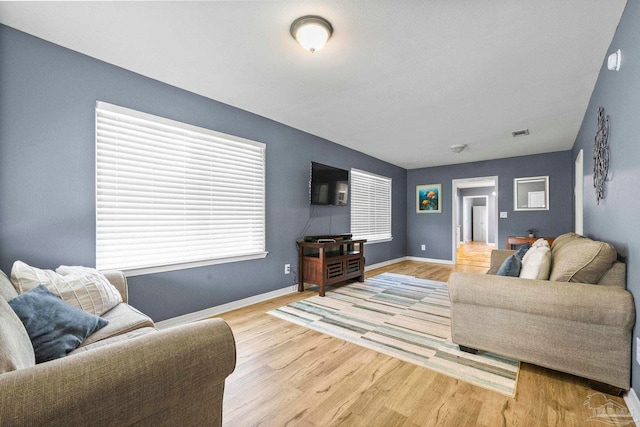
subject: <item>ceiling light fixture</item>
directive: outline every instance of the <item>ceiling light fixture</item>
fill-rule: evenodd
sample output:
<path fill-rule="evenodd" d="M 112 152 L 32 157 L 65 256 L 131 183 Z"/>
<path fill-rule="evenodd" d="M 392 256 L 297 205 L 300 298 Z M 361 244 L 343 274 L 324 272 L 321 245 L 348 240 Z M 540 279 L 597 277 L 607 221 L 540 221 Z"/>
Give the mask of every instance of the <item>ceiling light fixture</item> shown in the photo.
<path fill-rule="evenodd" d="M 298 18 L 294 21 L 290 28 L 290 32 L 293 38 L 304 48 L 308 50 L 312 53 L 323 48 L 332 35 L 333 29 L 330 23 L 322 17 L 309 15 Z"/>
<path fill-rule="evenodd" d="M 451 144 L 450 149 L 453 153 L 458 154 L 462 152 L 467 146 L 466 144 L 458 144 L 456 145 L 452 145 Z"/>

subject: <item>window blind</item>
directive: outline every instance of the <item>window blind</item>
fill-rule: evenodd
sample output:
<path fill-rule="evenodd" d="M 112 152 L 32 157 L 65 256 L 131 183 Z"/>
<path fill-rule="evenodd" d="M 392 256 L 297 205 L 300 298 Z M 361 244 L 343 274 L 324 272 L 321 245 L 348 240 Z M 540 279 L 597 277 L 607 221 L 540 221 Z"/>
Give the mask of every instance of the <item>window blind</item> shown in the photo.
<path fill-rule="evenodd" d="M 118 269 L 133 275 L 265 256 L 265 145 L 260 143 L 97 101 L 96 108 L 96 265 L 98 269 Z"/>
<path fill-rule="evenodd" d="M 356 169 L 351 169 L 351 231 L 354 239 L 368 239 L 369 241 L 388 240 L 392 238 L 391 227 L 391 199 L 392 179 Z"/>

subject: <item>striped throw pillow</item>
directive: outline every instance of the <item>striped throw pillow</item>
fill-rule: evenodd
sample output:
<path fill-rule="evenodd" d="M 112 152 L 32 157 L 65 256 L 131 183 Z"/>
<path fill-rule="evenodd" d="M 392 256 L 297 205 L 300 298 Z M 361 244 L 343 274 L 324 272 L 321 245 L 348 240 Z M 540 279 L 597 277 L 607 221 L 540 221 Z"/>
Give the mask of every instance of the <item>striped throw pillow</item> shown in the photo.
<path fill-rule="evenodd" d="M 56 271 L 40 269 L 30 266 L 21 261 L 15 261 L 11 273 L 11 280 L 17 292 L 21 294 L 42 284 L 46 286 L 48 290 L 73 306 L 95 315 L 100 316 L 122 302 L 122 298 L 118 290 L 97 270 L 84 267 L 78 267 L 60 266 Z"/>

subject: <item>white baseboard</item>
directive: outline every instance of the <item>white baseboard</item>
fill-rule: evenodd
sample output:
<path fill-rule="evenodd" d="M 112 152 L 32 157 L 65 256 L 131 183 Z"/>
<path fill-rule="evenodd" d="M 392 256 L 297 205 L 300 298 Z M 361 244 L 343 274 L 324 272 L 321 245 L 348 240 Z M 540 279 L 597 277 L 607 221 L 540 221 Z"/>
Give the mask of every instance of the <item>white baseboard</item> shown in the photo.
<path fill-rule="evenodd" d="M 297 285 L 292 285 L 269 292 L 235 301 L 195 312 L 160 321 L 154 324 L 159 330 L 190 323 L 216 315 L 248 306 L 261 302 L 292 293 L 297 291 Z"/>
<path fill-rule="evenodd" d="M 407 260 L 414 261 L 430 263 L 443 264 L 453 265 L 453 261 L 451 260 L 434 259 L 430 258 L 416 257 L 410 256 L 405 258 L 407 258 Z"/>
<path fill-rule="evenodd" d="M 634 421 L 640 420 L 640 401 L 633 388 L 631 388 L 623 397 L 625 402 Z"/>
<path fill-rule="evenodd" d="M 382 262 L 366 266 L 365 267 L 365 272 L 368 271 L 375 269 L 380 268 L 407 260 L 407 257 L 401 257 L 399 258 L 398 258 Z"/>

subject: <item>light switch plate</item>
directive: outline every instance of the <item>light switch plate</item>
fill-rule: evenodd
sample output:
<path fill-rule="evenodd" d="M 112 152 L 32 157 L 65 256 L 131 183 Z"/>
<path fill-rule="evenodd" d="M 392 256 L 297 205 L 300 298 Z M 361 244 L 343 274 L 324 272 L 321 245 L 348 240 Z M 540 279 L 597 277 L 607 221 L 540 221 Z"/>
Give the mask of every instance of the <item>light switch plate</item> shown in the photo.
<path fill-rule="evenodd" d="M 508 213 L 506 212 L 500 212 L 500 218 L 506 218 L 508 217 Z"/>

